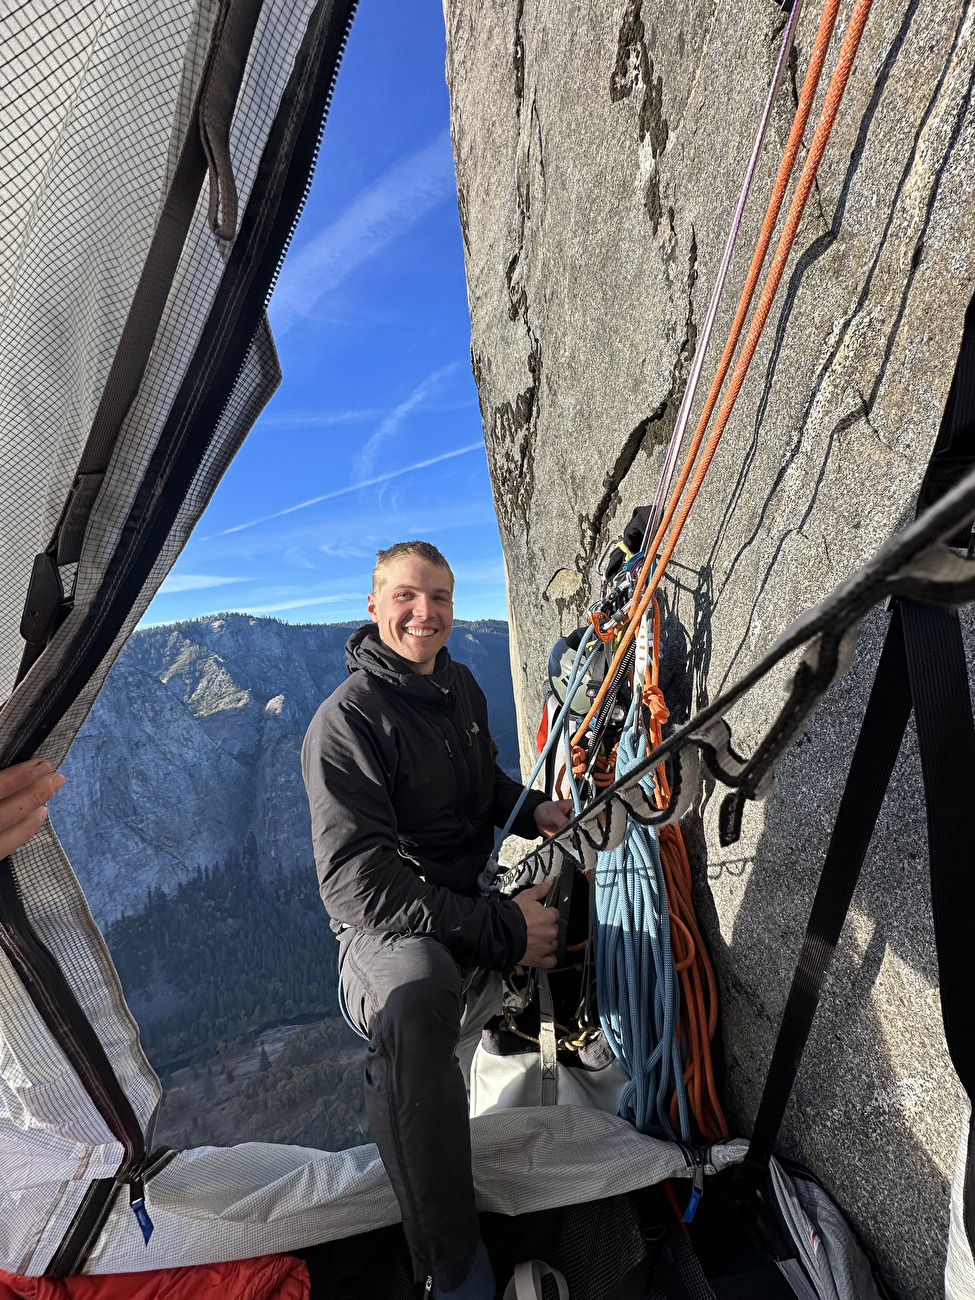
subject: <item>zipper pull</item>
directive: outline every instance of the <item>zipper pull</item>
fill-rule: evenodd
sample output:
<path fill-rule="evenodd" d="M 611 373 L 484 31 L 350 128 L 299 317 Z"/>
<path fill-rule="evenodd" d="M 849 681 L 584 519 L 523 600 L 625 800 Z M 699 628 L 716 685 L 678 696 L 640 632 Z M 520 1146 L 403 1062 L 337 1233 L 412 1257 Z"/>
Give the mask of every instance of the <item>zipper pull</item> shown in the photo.
<path fill-rule="evenodd" d="M 685 1224 L 691 1223 L 695 1217 L 704 1189 L 704 1160 L 695 1149 L 692 1182 L 692 1188 L 689 1200 L 681 1221 Z"/>
<path fill-rule="evenodd" d="M 148 1246 L 150 1238 L 154 1230 L 154 1226 L 145 1204 L 145 1191 L 143 1178 L 139 1176 L 130 1183 L 130 1205 L 143 1236 L 144 1244 Z"/>
<path fill-rule="evenodd" d="M 433 1280 L 432 1275 L 428 1275 L 423 1294 L 424 1300 L 432 1294 L 433 1284 Z"/>
<path fill-rule="evenodd" d="M 448 739 L 444 736 L 444 743 L 449 757 L 453 760 L 453 753 Z"/>

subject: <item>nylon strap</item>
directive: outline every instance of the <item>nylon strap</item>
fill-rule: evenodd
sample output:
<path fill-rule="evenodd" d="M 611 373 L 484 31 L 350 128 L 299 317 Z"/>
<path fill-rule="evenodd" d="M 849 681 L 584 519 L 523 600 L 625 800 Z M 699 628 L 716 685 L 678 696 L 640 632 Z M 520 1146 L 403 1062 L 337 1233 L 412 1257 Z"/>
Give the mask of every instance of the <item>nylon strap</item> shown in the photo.
<path fill-rule="evenodd" d="M 558 1100 L 557 1055 L 557 1042 L 552 994 L 546 968 L 539 968 L 538 975 L 540 1025 L 539 1030 L 540 1067 L 540 1106 L 555 1106 Z"/>
<path fill-rule="evenodd" d="M 564 1277 L 559 1271 L 539 1260 L 529 1260 L 518 1263 L 515 1268 L 513 1276 L 504 1293 L 504 1300 L 542 1300 L 545 1294 L 544 1285 L 545 1278 L 554 1281 L 554 1290 L 559 1300 L 569 1300 L 569 1291 Z"/>
<path fill-rule="evenodd" d="M 975 725 L 958 612 L 905 600 L 894 610 L 774 1050 L 746 1161 L 762 1170 L 768 1166 L 831 961 L 890 778 L 913 701 L 927 811 L 931 890 L 943 1020 L 949 1053 L 967 1095 L 975 1096 L 975 951 L 975 876 L 971 864 L 975 845 Z M 969 1241 L 975 1245 L 975 1206 L 966 1186 L 965 1221 Z M 969 1170 L 975 1168 L 975 1141 L 969 1132 Z"/>
<path fill-rule="evenodd" d="M 767 1168 L 831 962 L 890 779 L 910 713 L 910 700 L 900 608 L 895 607 L 846 783 L 772 1057 L 747 1156 L 747 1163 Z"/>
<path fill-rule="evenodd" d="M 926 803 L 932 902 L 943 1020 L 949 1053 L 967 1095 L 975 1096 L 975 951 L 975 875 L 971 866 L 975 843 L 975 728 L 965 655 L 957 611 L 903 600 L 894 609 L 771 1061 L 746 1161 L 755 1170 L 768 1166 L 835 948 L 847 913 L 913 705 Z M 919 501 L 919 509 L 930 503 L 970 466 L 975 450 L 975 297 L 966 314 L 963 339 L 942 425 Z M 970 1244 L 975 1245 L 975 1129 L 970 1127 L 965 1195 L 965 1225 Z M 957 546 L 967 540 L 960 535 L 951 539 Z"/>

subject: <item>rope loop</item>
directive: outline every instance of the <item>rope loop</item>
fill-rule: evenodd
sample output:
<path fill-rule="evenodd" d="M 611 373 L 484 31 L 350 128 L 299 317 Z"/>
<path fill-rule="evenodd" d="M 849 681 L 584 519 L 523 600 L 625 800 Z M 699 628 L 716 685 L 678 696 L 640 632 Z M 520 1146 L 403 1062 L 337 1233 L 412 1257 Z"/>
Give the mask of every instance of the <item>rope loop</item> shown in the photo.
<path fill-rule="evenodd" d="M 662 690 L 657 683 L 649 682 L 644 686 L 642 695 L 643 703 L 650 712 L 652 722 L 656 727 L 661 727 L 669 720 L 670 712 L 665 702 Z"/>

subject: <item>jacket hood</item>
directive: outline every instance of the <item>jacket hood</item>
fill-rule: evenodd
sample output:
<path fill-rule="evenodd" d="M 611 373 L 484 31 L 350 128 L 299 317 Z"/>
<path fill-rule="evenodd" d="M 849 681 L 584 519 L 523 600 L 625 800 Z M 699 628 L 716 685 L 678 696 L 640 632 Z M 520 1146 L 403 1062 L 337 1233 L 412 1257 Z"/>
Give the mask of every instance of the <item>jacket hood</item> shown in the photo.
<path fill-rule="evenodd" d="M 437 655 L 433 674 L 425 675 L 415 672 L 410 662 L 388 647 L 380 638 L 375 624 L 369 623 L 358 628 L 351 634 L 346 645 L 347 667 L 349 672 L 364 671 L 407 693 L 413 703 L 441 709 L 452 707 L 453 699 L 450 688 L 450 670 L 452 661 L 446 647 L 441 648 Z"/>

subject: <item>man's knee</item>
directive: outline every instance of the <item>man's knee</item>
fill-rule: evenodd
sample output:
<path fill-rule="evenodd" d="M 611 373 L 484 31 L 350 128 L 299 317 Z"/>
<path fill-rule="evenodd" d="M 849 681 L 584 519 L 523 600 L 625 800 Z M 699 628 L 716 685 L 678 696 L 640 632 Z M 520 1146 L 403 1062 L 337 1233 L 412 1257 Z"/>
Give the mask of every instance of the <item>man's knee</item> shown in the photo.
<path fill-rule="evenodd" d="M 445 948 L 434 939 L 403 941 L 398 982 L 389 991 L 372 1027 L 374 1034 L 378 1031 L 391 1047 L 395 1042 L 397 1049 L 430 1051 L 442 1047 L 445 1052 L 452 1052 L 459 1037 L 463 1008 L 461 972 Z"/>

